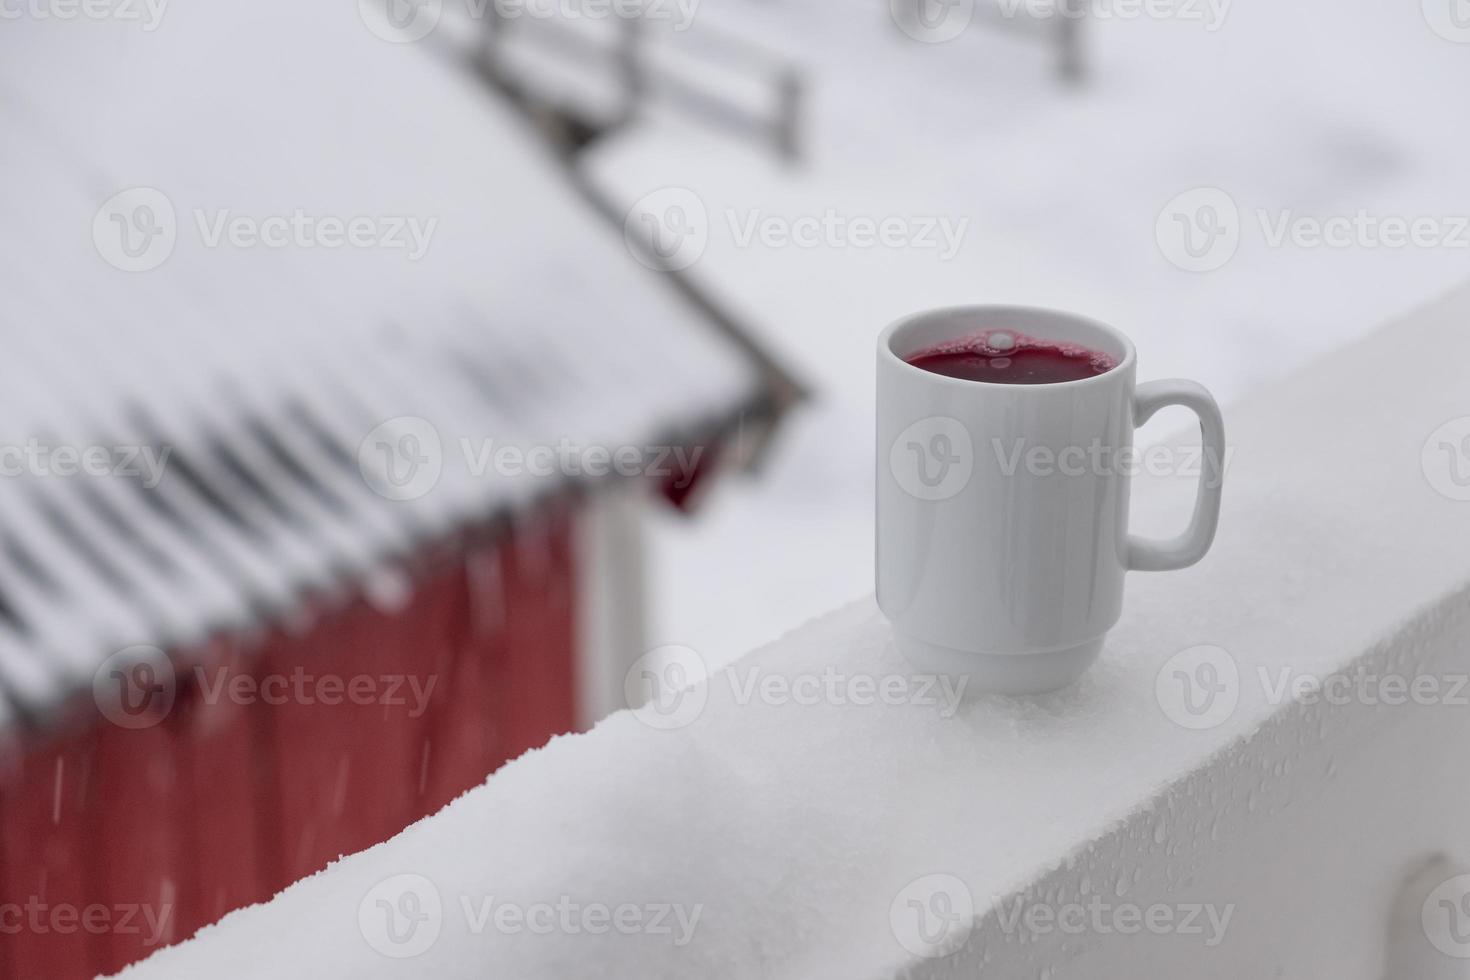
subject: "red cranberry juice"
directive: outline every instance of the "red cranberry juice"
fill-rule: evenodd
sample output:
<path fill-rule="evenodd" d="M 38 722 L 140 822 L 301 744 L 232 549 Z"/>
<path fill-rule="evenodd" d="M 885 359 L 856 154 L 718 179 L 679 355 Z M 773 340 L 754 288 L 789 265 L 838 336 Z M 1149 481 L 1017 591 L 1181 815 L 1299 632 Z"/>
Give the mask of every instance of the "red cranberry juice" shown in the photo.
<path fill-rule="evenodd" d="M 965 380 L 1001 384 L 1035 385 L 1074 381 L 1098 376 L 1117 366 L 1117 359 L 1108 354 L 1078 345 L 1042 340 L 1012 331 L 992 330 L 942 344 L 907 357 L 907 363 L 937 374 Z"/>

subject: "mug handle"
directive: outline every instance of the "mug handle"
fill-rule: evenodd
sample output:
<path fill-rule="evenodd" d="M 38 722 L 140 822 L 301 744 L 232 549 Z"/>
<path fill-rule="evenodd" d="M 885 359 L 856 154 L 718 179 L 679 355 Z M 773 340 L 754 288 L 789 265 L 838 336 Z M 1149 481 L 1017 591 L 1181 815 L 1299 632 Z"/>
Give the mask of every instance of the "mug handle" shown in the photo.
<path fill-rule="evenodd" d="M 1202 462 L 1199 487 L 1191 520 L 1184 533 L 1172 539 L 1157 541 L 1130 535 L 1128 539 L 1126 567 L 1131 570 L 1158 571 L 1181 569 L 1196 563 L 1206 554 L 1215 536 L 1221 506 L 1225 447 L 1223 419 L 1213 396 L 1201 384 L 1183 379 L 1167 379 L 1140 384 L 1135 391 L 1135 426 L 1141 426 L 1163 407 L 1177 405 L 1191 409 L 1199 419 L 1202 436 Z"/>

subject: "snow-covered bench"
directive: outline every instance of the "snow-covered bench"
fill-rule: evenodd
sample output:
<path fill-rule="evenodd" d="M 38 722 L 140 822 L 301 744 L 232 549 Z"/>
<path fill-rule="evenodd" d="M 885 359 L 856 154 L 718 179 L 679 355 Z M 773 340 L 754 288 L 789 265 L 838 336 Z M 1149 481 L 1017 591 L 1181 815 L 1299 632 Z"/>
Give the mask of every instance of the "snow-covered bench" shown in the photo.
<path fill-rule="evenodd" d="M 135 980 L 210 977 L 639 977 L 1319 977 L 1380 980 L 1391 949 L 1397 976 L 1450 976 L 1470 950 L 1454 853 L 1470 841 L 1470 788 L 1463 753 L 1470 738 L 1470 401 L 1470 290 L 1435 304 L 1228 411 L 1232 448 L 1220 534 L 1208 559 L 1184 573 L 1132 576 L 1126 610 L 1099 665 L 1076 688 L 1037 700 L 980 699 L 955 707 L 946 688 L 915 682 L 890 650 L 885 622 L 867 599 L 815 622 L 685 692 L 525 755 L 438 814 L 127 971 Z M 1192 478 L 1138 486 L 1133 509 L 1149 530 L 1182 521 L 1192 497 Z M 1407 903 L 1397 897 L 1408 876 L 1417 876 Z"/>

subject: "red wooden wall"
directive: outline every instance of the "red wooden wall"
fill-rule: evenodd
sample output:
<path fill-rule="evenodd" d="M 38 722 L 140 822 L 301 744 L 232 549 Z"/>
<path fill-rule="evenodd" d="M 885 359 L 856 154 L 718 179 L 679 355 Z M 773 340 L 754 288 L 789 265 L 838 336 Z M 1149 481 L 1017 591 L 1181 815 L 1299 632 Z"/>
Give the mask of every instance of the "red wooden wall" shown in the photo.
<path fill-rule="evenodd" d="M 179 696 L 153 726 L 130 729 L 109 724 L 89 703 L 48 731 L 25 734 L 0 770 L 0 979 L 69 980 L 113 972 L 160 946 L 186 937 L 231 909 L 259 901 L 340 856 L 376 844 L 481 782 L 505 761 L 575 726 L 575 575 L 571 511 L 565 508 L 538 517 L 496 542 L 464 542 L 421 559 L 407 604 L 386 612 L 361 596 L 317 613 L 309 628 L 293 633 L 277 625 L 262 637 L 220 637 L 200 650 L 174 652 Z M 220 683 L 246 685 L 244 697 L 220 694 Z"/>

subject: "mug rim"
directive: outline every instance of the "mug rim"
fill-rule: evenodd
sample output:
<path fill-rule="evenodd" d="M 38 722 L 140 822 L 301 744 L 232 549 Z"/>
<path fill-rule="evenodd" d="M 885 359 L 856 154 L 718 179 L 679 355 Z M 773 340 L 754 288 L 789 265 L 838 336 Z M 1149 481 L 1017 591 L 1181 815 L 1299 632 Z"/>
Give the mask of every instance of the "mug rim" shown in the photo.
<path fill-rule="evenodd" d="M 931 308 L 905 316 L 889 324 L 879 336 L 879 354 L 903 369 L 919 373 L 936 382 L 990 389 L 1002 388 L 1019 389 L 1054 389 L 1103 383 L 1135 363 L 1136 353 L 1133 343 L 1122 331 L 1099 320 L 1069 311 L 1046 307 L 1004 304 L 969 304 Z M 1008 315 L 1038 315 L 1055 320 L 1069 321 L 1101 332 L 1116 341 L 1125 353 L 1115 366 L 1100 374 L 1073 380 L 1021 385 L 982 381 L 939 374 L 917 367 L 895 353 L 892 346 L 893 338 L 900 330 L 917 322 L 936 317 Z"/>

